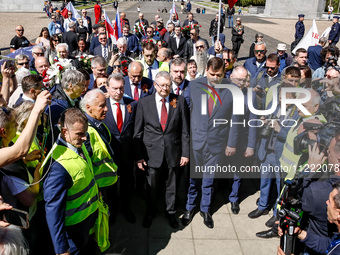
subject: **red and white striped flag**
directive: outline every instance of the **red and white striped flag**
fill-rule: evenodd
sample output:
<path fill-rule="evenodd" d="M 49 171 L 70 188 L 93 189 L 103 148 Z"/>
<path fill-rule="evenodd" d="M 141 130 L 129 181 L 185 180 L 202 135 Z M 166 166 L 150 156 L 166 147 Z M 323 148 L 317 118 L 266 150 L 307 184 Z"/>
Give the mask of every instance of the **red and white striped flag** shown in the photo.
<path fill-rule="evenodd" d="M 119 11 L 119 7 L 118 6 L 115 20 L 114 28 L 113 39 L 113 43 L 117 43 L 116 42 L 120 37 L 122 37 L 122 29 L 120 19 Z"/>
<path fill-rule="evenodd" d="M 176 20 L 178 20 L 178 16 L 176 8 L 175 1 L 173 0 L 173 4 L 171 9 L 170 12 L 170 16 L 169 20 L 172 20 L 172 14 L 175 13 L 176 15 Z"/>

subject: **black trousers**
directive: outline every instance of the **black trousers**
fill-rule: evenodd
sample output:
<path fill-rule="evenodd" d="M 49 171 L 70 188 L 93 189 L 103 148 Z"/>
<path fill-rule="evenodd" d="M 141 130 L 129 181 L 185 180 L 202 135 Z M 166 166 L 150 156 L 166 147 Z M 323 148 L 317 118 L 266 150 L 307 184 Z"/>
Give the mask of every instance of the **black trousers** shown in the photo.
<path fill-rule="evenodd" d="M 168 167 L 165 158 L 160 168 L 154 168 L 150 167 L 146 170 L 147 188 L 147 197 L 146 201 L 147 205 L 147 212 L 150 214 L 155 214 L 157 206 L 157 195 L 160 188 L 165 184 L 165 194 L 166 212 L 169 214 L 176 214 L 176 192 L 177 190 L 176 177 L 179 166 L 173 167 L 174 168 Z"/>
<path fill-rule="evenodd" d="M 242 39 L 237 39 L 236 41 L 232 41 L 233 49 L 233 50 L 235 53 L 236 57 L 237 57 L 242 43 Z"/>

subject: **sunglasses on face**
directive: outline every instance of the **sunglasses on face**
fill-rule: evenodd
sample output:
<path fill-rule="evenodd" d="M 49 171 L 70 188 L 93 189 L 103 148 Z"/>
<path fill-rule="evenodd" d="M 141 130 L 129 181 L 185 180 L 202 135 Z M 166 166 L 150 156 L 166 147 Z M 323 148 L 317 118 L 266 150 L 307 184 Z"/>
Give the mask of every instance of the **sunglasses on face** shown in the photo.
<path fill-rule="evenodd" d="M 191 33 L 189 34 L 195 36 L 195 33 Z"/>
<path fill-rule="evenodd" d="M 224 61 L 230 62 L 231 60 L 232 59 L 223 58 Z"/>
<path fill-rule="evenodd" d="M 204 46 L 203 45 L 201 46 L 196 46 L 196 49 L 202 48 L 203 50 Z"/>
<path fill-rule="evenodd" d="M 261 53 L 261 54 L 265 52 L 265 50 L 254 50 L 256 54 L 257 53 Z"/>
<path fill-rule="evenodd" d="M 45 54 L 43 53 L 36 53 L 34 52 L 32 53 L 38 56 L 43 56 Z"/>
<path fill-rule="evenodd" d="M 20 31 L 24 31 L 24 29 L 18 29 L 17 31 L 22 32 Z"/>
<path fill-rule="evenodd" d="M 121 68 L 121 65 L 114 65 L 113 67 L 114 69 L 117 68 Z"/>
<path fill-rule="evenodd" d="M 28 62 L 23 62 L 22 63 L 18 63 L 16 64 L 21 66 L 22 65 L 28 65 L 30 63 Z"/>
<path fill-rule="evenodd" d="M 276 67 L 273 67 L 265 66 L 266 70 L 267 69 L 275 70 Z"/>

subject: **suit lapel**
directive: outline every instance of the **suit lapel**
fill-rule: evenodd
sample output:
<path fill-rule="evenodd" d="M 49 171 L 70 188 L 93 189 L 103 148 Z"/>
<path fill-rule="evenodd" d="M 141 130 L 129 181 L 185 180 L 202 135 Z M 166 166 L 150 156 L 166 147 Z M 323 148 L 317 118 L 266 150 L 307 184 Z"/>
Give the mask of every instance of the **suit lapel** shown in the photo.
<path fill-rule="evenodd" d="M 126 94 L 132 98 L 133 98 L 129 79 L 128 77 L 125 81 L 125 94 Z"/>
<path fill-rule="evenodd" d="M 216 104 L 210 117 L 210 118 L 214 118 L 213 117 L 220 108 L 221 107 L 221 103 L 220 103 L 218 98 L 216 96 Z M 221 90 L 220 89 L 216 89 L 217 94 L 220 96 L 222 102 L 223 104 L 223 100 L 226 94 L 227 93 L 221 93 Z"/>
<path fill-rule="evenodd" d="M 175 96 L 176 95 L 174 95 L 170 93 L 169 98 L 169 108 L 167 121 L 166 126 L 164 131 L 166 130 L 170 122 L 171 118 L 173 114 L 174 108 L 172 105 L 171 107 L 171 103 Z"/>
<path fill-rule="evenodd" d="M 109 124 L 107 125 L 109 129 L 113 131 L 112 133 L 119 133 L 119 132 L 116 121 L 115 120 L 113 116 L 113 110 L 112 112 L 111 102 L 109 98 L 108 97 L 107 102 L 108 111 L 109 115 L 108 113 L 106 117 L 108 119 L 107 123 Z"/>
<path fill-rule="evenodd" d="M 127 124 L 129 121 L 131 117 L 132 111 L 133 110 L 129 102 L 126 101 L 125 98 L 123 98 L 125 110 L 125 114 L 123 124 L 122 133 L 123 133 L 127 126 Z M 129 109 L 130 107 L 131 112 L 130 114 Z M 127 106 L 130 105 L 129 107 Z"/>
<path fill-rule="evenodd" d="M 159 126 L 160 131 L 162 131 L 162 129 L 160 121 L 158 114 L 157 107 L 155 96 L 156 98 L 155 93 L 157 93 L 156 91 L 151 97 L 152 99 L 150 101 L 150 116 L 153 116 L 154 120 L 158 123 L 158 128 Z"/>

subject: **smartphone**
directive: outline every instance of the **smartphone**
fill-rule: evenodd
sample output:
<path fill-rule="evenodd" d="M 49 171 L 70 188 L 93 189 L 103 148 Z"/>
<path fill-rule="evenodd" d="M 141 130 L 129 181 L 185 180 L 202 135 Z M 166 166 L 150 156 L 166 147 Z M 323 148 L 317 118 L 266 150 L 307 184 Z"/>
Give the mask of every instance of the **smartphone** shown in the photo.
<path fill-rule="evenodd" d="M 14 70 L 15 68 L 15 64 L 13 60 L 7 60 L 6 63 L 6 68 L 10 68 Z"/>
<path fill-rule="evenodd" d="M 29 228 L 29 216 L 28 212 L 14 208 L 10 209 L 12 210 L 6 210 L 0 211 L 0 220 L 2 220 L 6 222 L 20 227 L 20 228 L 27 229 Z"/>

